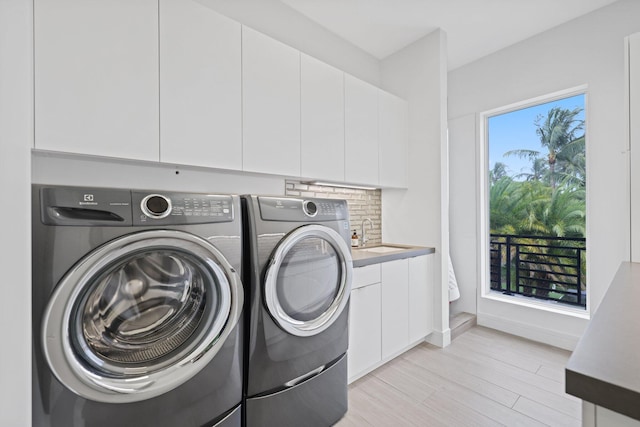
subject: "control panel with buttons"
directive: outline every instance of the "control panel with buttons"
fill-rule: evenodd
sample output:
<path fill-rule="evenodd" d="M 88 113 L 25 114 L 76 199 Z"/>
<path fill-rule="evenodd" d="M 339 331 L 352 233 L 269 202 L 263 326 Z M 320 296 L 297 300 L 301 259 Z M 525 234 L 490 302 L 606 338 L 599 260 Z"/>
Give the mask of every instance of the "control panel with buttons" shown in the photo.
<path fill-rule="evenodd" d="M 134 191 L 132 193 L 134 214 L 133 219 L 135 225 L 152 224 L 186 224 L 220 222 L 233 221 L 234 215 L 232 197 L 223 195 L 209 195 L 186 193 L 174 193 L 152 194 Z"/>
<path fill-rule="evenodd" d="M 263 220 L 280 221 L 324 221 L 347 220 L 349 217 L 347 204 L 346 200 L 312 198 L 314 199 L 305 199 L 278 197 L 258 197 L 261 217 Z"/>

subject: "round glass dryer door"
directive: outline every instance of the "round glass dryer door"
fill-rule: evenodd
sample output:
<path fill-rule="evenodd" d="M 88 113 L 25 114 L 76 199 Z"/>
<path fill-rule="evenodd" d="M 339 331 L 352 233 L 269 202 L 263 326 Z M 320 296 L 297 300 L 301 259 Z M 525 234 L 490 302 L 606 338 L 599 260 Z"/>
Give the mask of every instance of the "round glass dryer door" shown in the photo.
<path fill-rule="evenodd" d="M 85 257 L 59 283 L 46 309 L 43 328 L 43 348 L 52 371 L 65 386 L 87 399 L 111 403 L 140 401 L 164 393 L 187 381 L 211 361 L 237 322 L 243 304 L 243 291 L 236 272 L 217 249 L 205 240 L 190 234 L 176 231 L 156 230 L 129 235 L 105 244 Z"/>
<path fill-rule="evenodd" d="M 266 305 L 272 317 L 281 328 L 295 336 L 311 336 L 317 334 L 329 328 L 342 312 L 346 305 L 351 291 L 352 262 L 350 250 L 342 236 L 330 228 L 317 225 L 306 225 L 295 230 L 285 237 L 275 249 L 266 273 L 264 289 Z"/>

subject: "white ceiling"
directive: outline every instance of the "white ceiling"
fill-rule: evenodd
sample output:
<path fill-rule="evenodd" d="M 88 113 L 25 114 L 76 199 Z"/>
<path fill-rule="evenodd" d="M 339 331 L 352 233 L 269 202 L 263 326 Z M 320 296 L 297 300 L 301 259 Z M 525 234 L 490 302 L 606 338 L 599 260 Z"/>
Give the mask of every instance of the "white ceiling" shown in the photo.
<path fill-rule="evenodd" d="M 449 69 L 456 68 L 582 15 L 612 3 L 617 0 L 280 0 L 284 3 L 346 40 L 379 59 L 384 58 L 438 28 L 442 28 L 447 34 L 448 43 Z"/>

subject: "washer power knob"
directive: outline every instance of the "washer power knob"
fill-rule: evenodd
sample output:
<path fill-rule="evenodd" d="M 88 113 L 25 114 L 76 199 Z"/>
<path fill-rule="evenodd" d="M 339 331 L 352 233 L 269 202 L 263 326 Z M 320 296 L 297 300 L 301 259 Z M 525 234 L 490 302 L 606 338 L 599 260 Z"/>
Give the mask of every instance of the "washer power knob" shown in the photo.
<path fill-rule="evenodd" d="M 303 206 L 303 210 L 306 215 L 310 217 L 314 217 L 317 215 L 318 211 L 317 205 L 312 201 L 304 201 Z"/>
<path fill-rule="evenodd" d="M 165 196 L 158 194 L 152 194 L 147 196 L 142 200 L 141 204 L 141 208 L 144 214 L 151 218 L 156 219 L 161 219 L 166 217 L 172 212 L 172 207 L 171 200 Z"/>

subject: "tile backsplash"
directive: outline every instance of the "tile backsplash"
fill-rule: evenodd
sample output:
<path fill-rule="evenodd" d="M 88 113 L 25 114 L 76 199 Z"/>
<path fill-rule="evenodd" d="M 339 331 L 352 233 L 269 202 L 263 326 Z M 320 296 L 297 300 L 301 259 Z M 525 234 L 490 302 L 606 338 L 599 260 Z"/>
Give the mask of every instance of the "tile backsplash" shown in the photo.
<path fill-rule="evenodd" d="M 367 239 L 367 246 L 372 246 L 381 243 L 382 232 L 381 227 L 381 189 L 370 190 L 358 189 L 343 187 L 334 187 L 318 185 L 304 184 L 298 181 L 287 180 L 285 183 L 285 192 L 287 196 L 345 199 L 348 203 L 349 211 L 351 233 L 355 229 L 360 239 L 362 236 L 362 221 L 366 218 L 370 218 L 373 223 L 373 227 L 370 226 L 369 222 L 365 223 Z"/>

